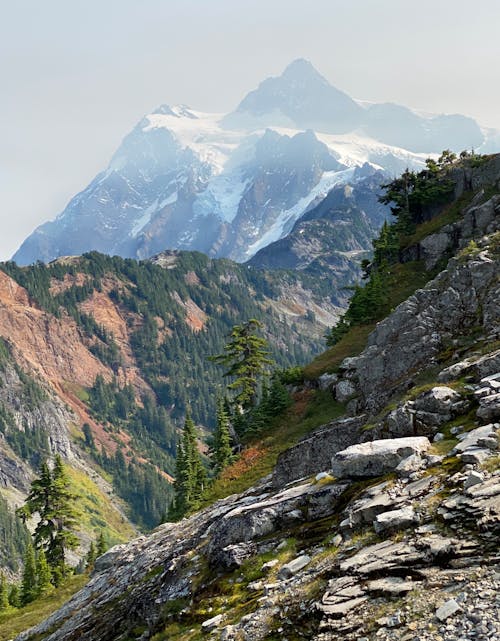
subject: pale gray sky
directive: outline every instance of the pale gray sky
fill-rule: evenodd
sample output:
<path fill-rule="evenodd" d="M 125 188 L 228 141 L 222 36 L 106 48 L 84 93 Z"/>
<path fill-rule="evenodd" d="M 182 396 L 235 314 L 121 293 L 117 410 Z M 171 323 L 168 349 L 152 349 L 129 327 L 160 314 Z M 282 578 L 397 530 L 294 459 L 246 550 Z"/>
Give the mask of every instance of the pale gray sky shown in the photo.
<path fill-rule="evenodd" d="M 202 110 L 229 111 L 265 77 L 278 74 L 296 57 L 306 57 L 333 84 L 356 98 L 377 101 L 390 101 L 433 112 L 460 113 L 474 116 L 482 124 L 500 128 L 500 37 L 500 2 L 496 0 L 269 0 L 27 0 L 0 0 L 0 186 L 2 191 L 0 246 L 0 259 L 7 259 L 35 226 L 61 212 L 68 200 L 105 166 L 118 143 L 142 115 L 161 103 L 183 103 Z"/>

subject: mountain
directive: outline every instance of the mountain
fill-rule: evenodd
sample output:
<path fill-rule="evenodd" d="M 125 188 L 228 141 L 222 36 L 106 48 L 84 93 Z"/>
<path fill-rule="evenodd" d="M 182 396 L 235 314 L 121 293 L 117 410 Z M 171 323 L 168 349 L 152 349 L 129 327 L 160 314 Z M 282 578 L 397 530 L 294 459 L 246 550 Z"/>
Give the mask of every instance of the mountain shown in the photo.
<path fill-rule="evenodd" d="M 245 97 L 236 110 L 229 114 L 208 114 L 183 106 L 163 105 L 143 118 L 125 138 L 108 165 L 83 191 L 75 196 L 57 218 L 38 227 L 23 243 L 13 258 L 20 264 L 29 264 L 39 260 L 47 262 L 64 255 L 76 255 L 93 250 L 142 260 L 166 249 L 197 250 L 214 257 L 227 257 L 243 263 L 268 244 L 284 237 L 307 210 L 316 205 L 337 184 L 353 184 L 355 168 L 367 163 L 394 176 L 407 167 L 421 167 L 429 154 L 448 148 L 458 150 L 486 145 L 495 140 L 495 132 L 484 133 L 473 120 L 460 116 L 422 117 L 404 107 L 393 105 L 362 105 L 332 86 L 307 61 L 297 60 L 287 67 L 280 77 L 267 79 Z"/>
<path fill-rule="evenodd" d="M 387 226 L 381 233 L 365 286 L 370 294 L 369 307 L 383 298 L 387 316 L 374 315 L 370 323 L 356 321 L 353 307 L 360 306 L 361 287 L 351 300 L 348 333 L 304 369 L 302 383 L 294 382 L 294 402 L 268 426 L 264 439 L 252 443 L 207 494 L 204 508 L 179 522 L 163 524 L 150 534 L 111 549 L 97 560 L 88 584 L 44 621 L 16 637 L 16 641 L 134 640 L 183 641 L 205 638 L 262 641 L 281 638 L 320 641 L 354 641 L 358 639 L 436 639 L 494 638 L 498 631 L 498 594 L 500 527 L 500 395 L 497 388 L 500 375 L 500 156 L 463 159 L 440 176 L 453 193 L 450 203 L 440 200 L 433 175 L 421 179 L 430 217 L 416 224 L 411 234 L 400 238 L 397 253 L 386 244 Z M 417 208 L 409 210 L 414 222 L 422 214 Z"/>
<path fill-rule="evenodd" d="M 372 242 L 387 216 L 386 207 L 381 204 L 378 199 L 381 194 L 380 186 L 384 179 L 384 173 L 367 164 L 360 168 L 356 168 L 351 185 L 340 185 L 333 187 L 325 198 L 317 205 L 308 210 L 295 224 L 291 231 L 282 239 L 272 242 L 257 252 L 247 263 L 252 266 L 265 269 L 288 269 L 297 270 L 316 279 L 332 278 L 332 272 L 335 276 L 333 281 L 338 287 L 347 286 L 359 280 L 359 269 L 354 266 L 371 254 Z M 343 276 L 344 269 L 349 272 L 349 276 Z"/>
<path fill-rule="evenodd" d="M 292 62 L 279 77 L 266 79 L 245 97 L 234 112 L 226 117 L 224 122 L 232 127 L 236 125 L 250 126 L 278 126 L 303 129 L 309 129 L 334 134 L 344 134 L 356 129 L 362 122 L 364 111 L 362 107 L 345 93 L 330 85 L 326 79 L 318 73 L 308 60 L 299 59 Z"/>
<path fill-rule="evenodd" d="M 84 512 L 82 540 L 83 550 L 99 528 L 105 529 L 108 542 L 116 543 L 130 536 L 137 526 L 149 529 L 157 524 L 171 501 L 177 434 L 188 405 L 199 428 L 206 436 L 214 429 L 216 392 L 223 384 L 222 371 L 207 358 L 222 351 L 232 326 L 252 317 L 262 321 L 277 368 L 305 362 L 322 348 L 324 331 L 335 322 L 347 301 L 346 292 L 336 290 L 328 279 L 320 285 L 291 272 L 259 270 L 224 259 L 211 259 L 201 253 L 173 251 L 161 253 L 144 262 L 92 253 L 79 257 L 65 257 L 46 265 L 20 267 L 11 262 L 0 264 L 0 528 L 4 533 L 17 526 L 2 511 L 2 494 L 11 507 L 21 504 L 43 459 L 58 453 L 69 463 L 72 478 L 88 499 Z M 0 546 L 0 560 L 17 568 L 23 552 Z"/>

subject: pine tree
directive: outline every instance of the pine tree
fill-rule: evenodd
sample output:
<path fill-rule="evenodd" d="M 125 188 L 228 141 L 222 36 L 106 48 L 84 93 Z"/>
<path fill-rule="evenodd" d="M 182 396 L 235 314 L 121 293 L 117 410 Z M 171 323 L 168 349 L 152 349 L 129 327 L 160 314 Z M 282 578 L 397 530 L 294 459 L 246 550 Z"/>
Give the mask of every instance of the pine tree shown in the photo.
<path fill-rule="evenodd" d="M 37 589 L 37 595 L 43 595 L 48 593 L 53 590 L 52 579 L 52 574 L 43 548 L 39 548 L 36 561 Z"/>
<path fill-rule="evenodd" d="M 52 473 L 46 461 L 42 464 L 39 477 L 32 482 L 31 489 L 24 506 L 17 511 L 18 515 L 24 520 L 35 513 L 39 514 L 39 521 L 34 533 L 34 542 L 38 549 L 43 548 L 46 554 L 47 560 L 52 569 L 60 565 L 64 570 L 65 562 L 65 551 L 78 547 L 78 540 L 73 531 L 76 525 L 76 511 L 74 505 L 77 496 L 70 490 L 70 482 L 65 470 L 61 457 L 56 455 Z"/>
<path fill-rule="evenodd" d="M 219 474 L 232 460 L 232 454 L 230 430 L 230 421 L 229 416 L 226 410 L 224 400 L 219 396 L 216 406 L 216 426 L 214 436 L 214 452 L 213 456 L 215 464 L 216 473 Z"/>
<path fill-rule="evenodd" d="M 197 445 L 196 428 L 188 410 L 186 417 L 181 439 L 178 444 L 176 462 L 176 479 L 174 484 L 175 498 L 174 515 L 181 516 L 196 505 L 201 496 L 206 483 L 206 472 L 199 453 Z"/>
<path fill-rule="evenodd" d="M 9 592 L 6 577 L 2 571 L 0 574 L 0 613 L 6 611 L 9 607 Z"/>
<path fill-rule="evenodd" d="M 86 569 L 92 569 L 94 565 L 97 555 L 96 548 L 94 542 L 90 542 L 90 546 L 86 556 L 86 566 L 85 564 Z"/>
<path fill-rule="evenodd" d="M 212 361 L 222 365 L 227 368 L 223 376 L 234 378 L 233 382 L 228 385 L 228 389 L 234 393 L 234 402 L 240 412 L 245 413 L 257 404 L 259 380 L 266 370 L 266 366 L 272 364 L 272 360 L 268 358 L 269 354 L 267 340 L 257 335 L 256 331 L 262 328 L 262 324 L 257 319 L 251 319 L 241 325 L 234 325 L 230 335 L 230 339 L 223 349 L 225 353 L 210 357 Z"/>
<path fill-rule="evenodd" d="M 108 547 L 108 546 L 104 537 L 104 533 L 101 529 L 97 542 L 96 555 L 98 557 L 105 553 L 107 551 Z"/>
<path fill-rule="evenodd" d="M 17 584 L 13 584 L 10 588 L 9 595 L 9 603 L 12 607 L 17 608 L 21 607 L 20 592 L 19 587 Z"/>
<path fill-rule="evenodd" d="M 28 544 L 24 558 L 24 567 L 21 586 L 20 599 L 21 605 L 24 606 L 33 601 L 37 596 L 37 579 L 35 553 L 32 544 Z"/>

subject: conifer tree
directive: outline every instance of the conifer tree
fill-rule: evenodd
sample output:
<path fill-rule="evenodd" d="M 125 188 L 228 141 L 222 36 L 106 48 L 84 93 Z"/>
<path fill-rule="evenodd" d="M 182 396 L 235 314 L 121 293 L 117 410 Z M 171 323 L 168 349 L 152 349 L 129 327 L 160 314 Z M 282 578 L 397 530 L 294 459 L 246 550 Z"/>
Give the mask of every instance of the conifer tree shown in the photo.
<path fill-rule="evenodd" d="M 47 560 L 52 569 L 59 565 L 64 570 L 65 562 L 65 551 L 78 547 L 78 540 L 73 531 L 76 525 L 76 511 L 74 505 L 76 495 L 70 490 L 70 482 L 65 470 L 61 457 L 56 454 L 53 471 L 51 471 L 46 461 L 42 464 L 39 477 L 32 482 L 31 489 L 24 506 L 17 511 L 18 515 L 25 520 L 36 512 L 39 516 L 39 521 L 34 533 L 34 542 L 38 549 L 44 548 Z"/>
<path fill-rule="evenodd" d="M 97 542 L 96 555 L 98 557 L 105 553 L 107 551 L 108 547 L 108 546 L 104 537 L 104 533 L 101 529 Z"/>
<path fill-rule="evenodd" d="M 53 590 L 53 586 L 51 581 L 52 577 L 52 574 L 43 548 L 39 548 L 37 555 L 36 564 L 37 586 L 37 595 L 44 595 Z"/>
<path fill-rule="evenodd" d="M 12 607 L 17 608 L 21 606 L 19 586 L 17 584 L 13 584 L 10 588 L 9 593 L 9 603 Z"/>
<path fill-rule="evenodd" d="M 189 410 L 186 415 L 182 436 L 178 444 L 176 462 L 176 479 L 174 484 L 175 496 L 175 501 L 174 514 L 180 516 L 196 505 L 201 496 L 206 483 L 206 472 L 201 459 L 197 446 L 196 429 Z"/>
<path fill-rule="evenodd" d="M 219 396 L 216 406 L 216 426 L 214 436 L 214 460 L 216 473 L 218 474 L 232 461 L 232 454 L 230 430 L 230 421 L 229 416 L 226 410 L 224 400 Z"/>
<path fill-rule="evenodd" d="M 94 543 L 93 540 L 90 544 L 90 546 L 86 556 L 86 566 L 85 564 L 86 569 L 92 569 L 94 565 L 97 555 L 96 548 Z"/>
<path fill-rule="evenodd" d="M 37 596 L 37 579 L 35 553 L 31 543 L 27 546 L 24 558 L 24 567 L 21 586 L 20 599 L 21 605 L 24 606 L 33 601 Z"/>
<path fill-rule="evenodd" d="M 6 577 L 2 571 L 0 574 L 0 613 L 6 611 L 9 607 L 9 592 Z"/>
<path fill-rule="evenodd" d="M 262 323 L 254 318 L 240 325 L 233 326 L 228 343 L 224 346 L 224 353 L 210 357 L 211 360 L 227 368 L 223 376 L 234 378 L 233 382 L 228 385 L 228 389 L 234 393 L 234 403 L 241 413 L 245 413 L 255 406 L 257 402 L 259 381 L 266 370 L 266 366 L 271 365 L 272 361 L 269 357 L 268 344 L 265 338 L 258 336 L 256 332 L 262 328 Z"/>

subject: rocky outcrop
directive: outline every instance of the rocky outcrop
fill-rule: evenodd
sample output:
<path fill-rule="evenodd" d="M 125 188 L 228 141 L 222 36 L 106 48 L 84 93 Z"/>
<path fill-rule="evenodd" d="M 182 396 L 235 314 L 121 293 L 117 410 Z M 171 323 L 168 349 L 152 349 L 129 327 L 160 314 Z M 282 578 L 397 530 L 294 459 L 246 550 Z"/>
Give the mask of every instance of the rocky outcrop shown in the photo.
<path fill-rule="evenodd" d="M 332 456 L 338 451 L 358 442 L 361 437 L 361 428 L 364 422 L 364 416 L 342 419 L 326 425 L 280 455 L 273 473 L 273 483 L 274 487 L 280 487 L 292 481 L 307 477 L 319 471 L 330 469 Z"/>
<path fill-rule="evenodd" d="M 356 412 L 365 411 L 375 415 L 413 373 L 436 362 L 437 356 L 451 341 L 474 327 L 480 326 L 486 334 L 496 330 L 500 311 L 500 288 L 497 263 L 489 254 L 486 247 L 473 255 L 450 259 L 447 269 L 442 272 L 423 289 L 419 290 L 402 304 L 388 317 L 378 325 L 368 339 L 367 348 L 357 357 L 345 359 L 341 366 L 341 376 L 355 387 L 356 401 Z"/>
<path fill-rule="evenodd" d="M 394 471 L 403 460 L 414 455 L 420 456 L 430 448 L 431 444 L 426 437 L 406 437 L 408 438 L 377 440 L 366 443 L 353 445 L 335 454 L 332 459 L 331 469 L 334 476 L 339 479 L 350 478 L 358 478 L 379 477 Z"/>

